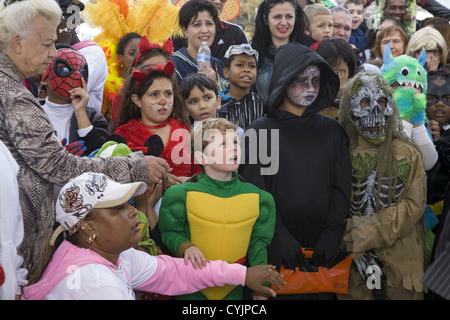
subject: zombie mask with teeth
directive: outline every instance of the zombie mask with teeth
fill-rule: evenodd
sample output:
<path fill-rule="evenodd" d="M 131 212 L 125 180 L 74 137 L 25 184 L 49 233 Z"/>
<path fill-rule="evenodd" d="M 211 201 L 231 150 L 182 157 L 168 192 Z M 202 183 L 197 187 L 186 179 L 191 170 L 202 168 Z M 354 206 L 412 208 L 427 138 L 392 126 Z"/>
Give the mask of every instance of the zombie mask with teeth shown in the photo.
<path fill-rule="evenodd" d="M 382 75 L 388 83 L 395 91 L 393 96 L 395 102 L 399 109 L 401 118 L 411 123 L 420 125 L 424 123 L 426 118 L 425 116 L 427 83 L 427 73 L 423 66 L 426 60 L 426 51 L 422 49 L 422 52 L 418 59 L 404 55 L 393 58 L 390 48 L 390 43 L 385 48 L 383 58 L 383 65 L 381 69 Z"/>
<path fill-rule="evenodd" d="M 392 96 L 389 90 L 375 75 L 369 74 L 364 74 L 355 82 L 352 89 L 351 102 L 350 117 L 359 134 L 367 141 L 373 144 L 378 145 L 384 141 L 388 120 L 393 113 L 392 104 Z"/>

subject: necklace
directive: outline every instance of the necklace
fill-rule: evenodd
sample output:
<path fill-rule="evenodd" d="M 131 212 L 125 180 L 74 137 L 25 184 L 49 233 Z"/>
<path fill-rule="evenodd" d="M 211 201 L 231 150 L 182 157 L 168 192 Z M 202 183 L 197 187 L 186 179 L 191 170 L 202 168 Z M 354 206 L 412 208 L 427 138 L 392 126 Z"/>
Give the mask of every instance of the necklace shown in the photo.
<path fill-rule="evenodd" d="M 162 128 L 166 126 L 168 124 L 169 120 L 170 117 L 168 118 L 162 123 L 158 125 L 152 126 L 153 125 L 148 125 L 144 123 L 140 120 L 140 123 L 146 127 L 146 128 L 151 129 L 155 129 Z"/>

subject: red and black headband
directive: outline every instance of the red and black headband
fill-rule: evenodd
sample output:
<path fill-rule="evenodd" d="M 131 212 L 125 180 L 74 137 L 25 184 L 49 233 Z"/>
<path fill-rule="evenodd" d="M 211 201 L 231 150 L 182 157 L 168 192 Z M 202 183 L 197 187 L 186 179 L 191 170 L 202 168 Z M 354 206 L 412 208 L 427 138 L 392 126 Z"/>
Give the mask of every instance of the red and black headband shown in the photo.
<path fill-rule="evenodd" d="M 133 71 L 132 76 L 135 80 L 136 81 L 135 88 L 136 89 L 139 83 L 143 81 L 148 75 L 155 71 L 161 71 L 166 75 L 171 78 L 174 72 L 175 68 L 175 67 L 172 61 L 169 60 L 164 66 L 160 64 L 158 65 L 151 65 L 142 70 L 137 70 Z"/>
<path fill-rule="evenodd" d="M 169 37 L 165 43 L 162 46 L 157 43 L 150 43 L 147 37 L 143 36 L 140 41 L 139 48 L 139 53 L 135 61 L 134 66 L 135 67 L 138 63 L 139 59 L 145 54 L 154 48 L 161 48 L 169 57 L 172 53 L 174 48 L 173 47 L 173 43 L 171 38 Z"/>

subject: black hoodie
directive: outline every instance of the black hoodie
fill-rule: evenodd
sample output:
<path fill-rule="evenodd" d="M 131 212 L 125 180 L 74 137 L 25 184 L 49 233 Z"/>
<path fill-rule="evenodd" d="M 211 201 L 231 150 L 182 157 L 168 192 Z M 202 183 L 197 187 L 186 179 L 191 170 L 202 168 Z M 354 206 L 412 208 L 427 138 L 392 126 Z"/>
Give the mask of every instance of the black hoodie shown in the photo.
<path fill-rule="evenodd" d="M 274 239 L 269 249 L 269 261 L 278 267 L 282 264 L 292 269 L 299 264 L 300 247 L 315 249 L 317 261 L 322 265 L 332 263 L 338 249 L 344 229 L 344 221 L 348 214 L 351 188 L 351 165 L 349 149 L 349 140 L 345 132 L 336 120 L 319 114 L 320 110 L 330 105 L 339 90 L 339 78 L 330 66 L 314 51 L 297 43 L 291 43 L 280 47 L 274 63 L 274 71 L 270 86 L 270 94 L 265 107 L 268 115 L 256 120 L 247 128 L 245 136 L 252 130 L 259 132 L 258 139 L 265 133 L 259 129 L 266 129 L 272 138 L 270 129 L 279 129 L 279 171 L 272 175 L 261 175 L 261 168 L 269 168 L 273 163 L 264 165 L 265 161 L 259 154 L 257 164 L 251 164 L 249 155 L 255 152 L 260 153 L 262 149 L 255 149 L 256 141 L 246 141 L 244 161 L 239 170 L 244 179 L 271 193 L 275 199 L 277 210 L 277 222 Z M 320 90 L 317 98 L 304 112 L 300 117 L 284 110 L 279 110 L 287 87 L 291 80 L 311 64 L 318 65 L 320 72 Z M 271 138 L 267 138 L 267 150 L 272 150 Z"/>

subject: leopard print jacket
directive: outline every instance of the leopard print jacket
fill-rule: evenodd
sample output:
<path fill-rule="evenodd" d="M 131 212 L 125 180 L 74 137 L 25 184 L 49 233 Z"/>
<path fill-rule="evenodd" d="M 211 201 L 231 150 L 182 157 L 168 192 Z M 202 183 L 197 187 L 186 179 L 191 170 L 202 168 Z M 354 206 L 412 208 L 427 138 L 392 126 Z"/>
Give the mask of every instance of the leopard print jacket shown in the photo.
<path fill-rule="evenodd" d="M 38 101 L 25 86 L 18 69 L 12 60 L 4 53 L 0 51 L 0 139 L 8 148 L 19 165 L 18 182 L 20 203 L 24 221 L 24 238 L 19 253 L 24 259 L 24 267 L 28 269 L 29 277 L 36 271 L 55 223 L 55 215 L 53 193 L 53 185 L 65 185 L 70 179 L 77 176 L 86 171 L 103 173 L 122 183 L 137 181 L 149 182 L 149 174 L 143 153 L 139 152 L 132 153 L 126 157 L 119 157 L 106 159 L 81 157 L 75 156 L 67 152 L 58 139 L 55 131 Z"/>

